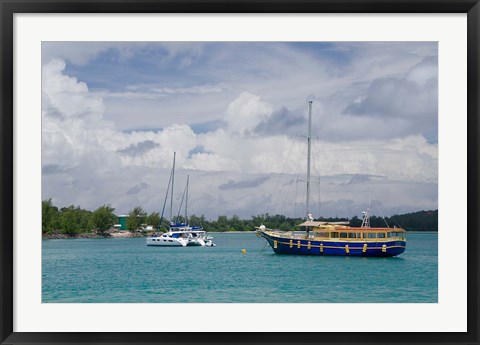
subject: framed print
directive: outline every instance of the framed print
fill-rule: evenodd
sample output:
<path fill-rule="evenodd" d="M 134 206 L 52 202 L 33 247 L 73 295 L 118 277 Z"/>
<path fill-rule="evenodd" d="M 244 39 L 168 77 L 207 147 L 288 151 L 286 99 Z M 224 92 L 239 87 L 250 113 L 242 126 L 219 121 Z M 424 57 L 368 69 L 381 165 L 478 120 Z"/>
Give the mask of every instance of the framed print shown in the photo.
<path fill-rule="evenodd" d="M 2 1 L 1 221 L 1 341 L 5 344 L 38 343 L 145 343 L 149 344 L 224 343 L 412 344 L 423 343 L 478 344 L 478 96 L 479 6 L 477 1 L 439 1 L 241 2 L 139 2 Z"/>

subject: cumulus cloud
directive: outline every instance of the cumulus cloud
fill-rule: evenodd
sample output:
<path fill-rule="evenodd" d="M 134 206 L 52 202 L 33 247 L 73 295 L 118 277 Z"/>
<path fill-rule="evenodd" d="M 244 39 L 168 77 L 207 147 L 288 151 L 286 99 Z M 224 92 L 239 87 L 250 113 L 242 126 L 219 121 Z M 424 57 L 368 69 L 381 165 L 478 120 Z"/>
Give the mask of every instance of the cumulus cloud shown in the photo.
<path fill-rule="evenodd" d="M 143 182 L 141 183 L 136 185 L 129 189 L 126 193 L 127 195 L 131 195 L 140 193 L 144 190 L 148 188 L 148 184 L 147 184 Z"/>
<path fill-rule="evenodd" d="M 269 117 L 265 119 L 256 126 L 254 132 L 258 134 L 267 135 L 289 135 L 294 136 L 301 132 L 306 132 L 306 119 L 303 112 L 299 110 L 295 112 L 291 111 L 285 107 L 283 107 L 276 111 Z"/>
<path fill-rule="evenodd" d="M 118 52 L 112 64 L 138 59 L 138 51 L 124 46 L 121 55 L 118 47 L 100 46 L 75 57 L 74 43 L 56 56 L 51 45 L 42 66 L 42 191 L 44 198 L 52 197 L 60 206 L 75 204 L 91 209 L 110 202 L 121 214 L 140 204 L 149 212 L 159 210 L 166 192 L 174 151 L 177 165 L 177 191 L 188 173 L 191 177 L 191 208 L 194 213 L 216 218 L 219 214 L 247 216 L 266 212 L 302 216 L 305 200 L 303 183 L 306 167 L 306 95 L 313 93 L 320 95 L 314 105 L 312 167 L 316 215 L 351 215 L 361 211 L 371 193 L 381 202 L 384 212 L 414 211 L 420 208 L 436 208 L 438 183 L 438 146 L 435 140 L 427 140 L 425 133 L 437 127 L 437 61 L 430 46 L 413 45 L 388 51 L 388 45 L 374 45 L 372 61 L 365 62 L 367 49 L 350 45 L 348 50 L 332 50 L 330 59 L 322 60 L 309 55 L 314 46 L 295 49 L 286 44 L 275 46 L 275 56 L 268 65 L 264 57 L 273 50 L 264 46 L 250 57 L 251 66 L 240 67 L 242 74 L 225 62 L 231 52 L 215 45 L 217 55 L 212 56 L 205 44 L 192 45 L 187 44 L 165 45 L 155 62 L 158 74 L 149 75 L 150 82 L 132 81 L 114 89 L 96 89 L 89 83 L 77 76 L 77 70 L 68 68 L 69 63 L 87 67 L 111 48 Z M 348 54 L 350 59 L 342 59 L 342 65 L 333 65 L 337 54 Z M 392 65 L 396 54 L 404 57 L 398 65 Z M 201 77 L 204 70 L 218 79 Z M 369 78 L 365 71 L 376 65 Z M 181 196 L 179 192 L 174 194 L 176 204 Z M 135 79 L 137 71 L 128 75 Z"/>
<path fill-rule="evenodd" d="M 59 115 L 65 118 L 81 118 L 94 121 L 100 119 L 104 111 L 104 107 L 101 98 L 95 96 L 89 93 L 86 83 L 80 82 L 74 77 L 67 76 L 62 73 L 66 66 L 64 60 L 55 59 L 42 68 L 42 92 L 43 110 L 51 114 Z"/>
<path fill-rule="evenodd" d="M 437 123 L 438 113 L 438 68 L 436 58 L 428 57 L 421 62 L 413 67 L 402 78 L 392 77 L 378 78 L 372 81 L 366 92 L 366 94 L 356 99 L 343 110 L 343 114 L 351 115 L 364 116 L 379 119 L 393 126 L 396 122 L 389 122 L 390 119 L 399 121 L 403 123 L 404 132 L 412 133 L 416 129 L 418 134 L 430 129 L 432 125 Z"/>
<path fill-rule="evenodd" d="M 371 181 L 376 178 L 381 178 L 381 176 L 375 175 L 357 174 L 353 174 L 355 175 L 352 175 L 346 184 L 350 185 L 355 184 L 364 184 Z"/>
<path fill-rule="evenodd" d="M 220 155 L 216 153 L 209 153 L 202 152 L 198 153 L 192 154 L 187 162 L 185 162 L 184 167 L 188 169 L 208 171 L 239 171 L 241 170 L 239 165 L 234 159 Z"/>
<path fill-rule="evenodd" d="M 227 183 L 219 185 L 219 189 L 225 190 L 229 190 L 247 188 L 253 188 L 258 186 L 265 182 L 269 177 L 267 176 L 263 176 L 252 180 L 235 181 L 231 181 L 231 180 Z"/>
<path fill-rule="evenodd" d="M 144 154 L 149 151 L 159 146 L 159 144 L 151 140 L 145 140 L 145 141 L 134 144 L 132 144 L 126 148 L 120 150 L 117 152 L 124 154 L 132 156 L 136 156 Z"/>
<path fill-rule="evenodd" d="M 62 166 L 58 164 L 54 164 L 50 165 L 44 165 L 42 168 L 42 174 L 49 175 L 54 174 L 58 174 L 63 173 L 68 171 L 69 169 Z"/>
<path fill-rule="evenodd" d="M 260 96 L 252 94 L 248 92 L 243 92 L 233 101 L 229 104 L 225 115 L 225 119 L 227 122 L 228 129 L 232 132 L 237 133 L 244 134 L 252 132 L 259 124 L 267 120 L 273 114 L 273 108 L 267 103 L 262 100 Z"/>

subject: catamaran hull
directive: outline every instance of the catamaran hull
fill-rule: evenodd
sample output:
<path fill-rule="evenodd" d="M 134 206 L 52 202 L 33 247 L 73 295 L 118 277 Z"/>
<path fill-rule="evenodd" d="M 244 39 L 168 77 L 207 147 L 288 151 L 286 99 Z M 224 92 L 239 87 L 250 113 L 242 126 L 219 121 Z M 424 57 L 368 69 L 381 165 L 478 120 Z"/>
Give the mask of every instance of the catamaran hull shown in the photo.
<path fill-rule="evenodd" d="M 205 246 L 205 241 L 202 239 L 199 238 L 195 239 L 189 239 L 187 246 Z"/>
<path fill-rule="evenodd" d="M 171 246 L 180 247 L 184 247 L 188 244 L 185 240 L 173 239 L 165 239 L 158 237 L 154 237 L 156 238 L 147 238 L 146 241 L 146 245 L 149 246 L 164 246 L 173 247 Z"/>
<path fill-rule="evenodd" d="M 275 253 L 282 254 L 311 255 L 349 256 L 378 257 L 390 257 L 399 255 L 405 251 L 406 241 L 379 241 L 375 242 L 331 241 L 322 241 L 310 239 L 293 239 L 273 236 L 263 232 L 258 232 L 258 236 L 264 237 L 272 248 Z"/>

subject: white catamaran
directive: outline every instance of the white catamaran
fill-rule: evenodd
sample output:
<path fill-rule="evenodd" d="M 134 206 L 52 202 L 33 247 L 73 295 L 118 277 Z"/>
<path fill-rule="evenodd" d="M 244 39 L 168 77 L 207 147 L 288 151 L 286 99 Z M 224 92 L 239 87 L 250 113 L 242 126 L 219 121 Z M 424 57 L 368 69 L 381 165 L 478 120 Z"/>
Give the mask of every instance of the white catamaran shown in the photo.
<path fill-rule="evenodd" d="M 185 200 L 185 222 L 183 223 L 173 221 L 173 216 L 172 212 L 173 208 L 173 198 L 175 169 L 175 161 L 176 153 L 174 153 L 172 169 L 162 212 L 161 221 L 162 221 L 169 190 L 170 192 L 170 224 L 169 231 L 161 235 L 154 235 L 146 238 L 146 245 L 151 246 L 215 246 L 212 237 L 207 235 L 206 231 L 201 226 L 190 226 L 188 223 L 188 201 L 189 175 L 187 175 L 187 181 L 179 210 L 182 208 L 183 200 Z M 179 213 L 176 218 L 179 219 Z"/>

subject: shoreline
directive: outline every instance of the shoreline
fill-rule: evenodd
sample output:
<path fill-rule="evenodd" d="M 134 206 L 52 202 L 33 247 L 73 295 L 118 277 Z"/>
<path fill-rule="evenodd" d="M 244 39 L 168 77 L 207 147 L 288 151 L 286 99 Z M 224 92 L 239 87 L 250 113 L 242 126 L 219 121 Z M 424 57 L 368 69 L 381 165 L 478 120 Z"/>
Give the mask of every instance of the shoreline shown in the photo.
<path fill-rule="evenodd" d="M 121 231 L 123 232 L 102 233 L 104 234 L 96 233 L 91 233 L 69 234 L 42 234 L 42 239 L 79 239 L 83 238 L 88 239 L 92 239 L 115 238 L 130 238 L 147 237 L 149 234 L 140 233 L 127 231 Z"/>
<path fill-rule="evenodd" d="M 99 234 L 101 233 L 91 233 L 69 234 L 42 234 L 42 239 L 46 240 L 51 239 L 94 239 L 117 238 L 138 238 L 147 237 L 152 235 L 152 233 L 133 232 L 126 230 L 123 231 L 107 233 Z M 231 234 L 254 233 L 256 231 L 226 231 L 222 232 L 218 231 L 213 231 L 211 232 L 207 231 L 207 233 L 212 234 L 223 234 L 227 233 Z"/>
<path fill-rule="evenodd" d="M 99 233 L 84 233 L 69 235 L 71 234 L 42 234 L 42 239 L 46 240 L 51 239 L 94 239 L 117 238 L 138 238 L 147 237 L 152 235 L 152 233 L 133 232 L 126 230 L 122 231 L 101 234 Z M 207 231 L 207 233 L 212 234 L 253 234 L 257 231 L 254 230 L 250 231 Z M 407 231 L 407 233 L 438 233 L 438 231 L 424 230 L 426 231 Z"/>

